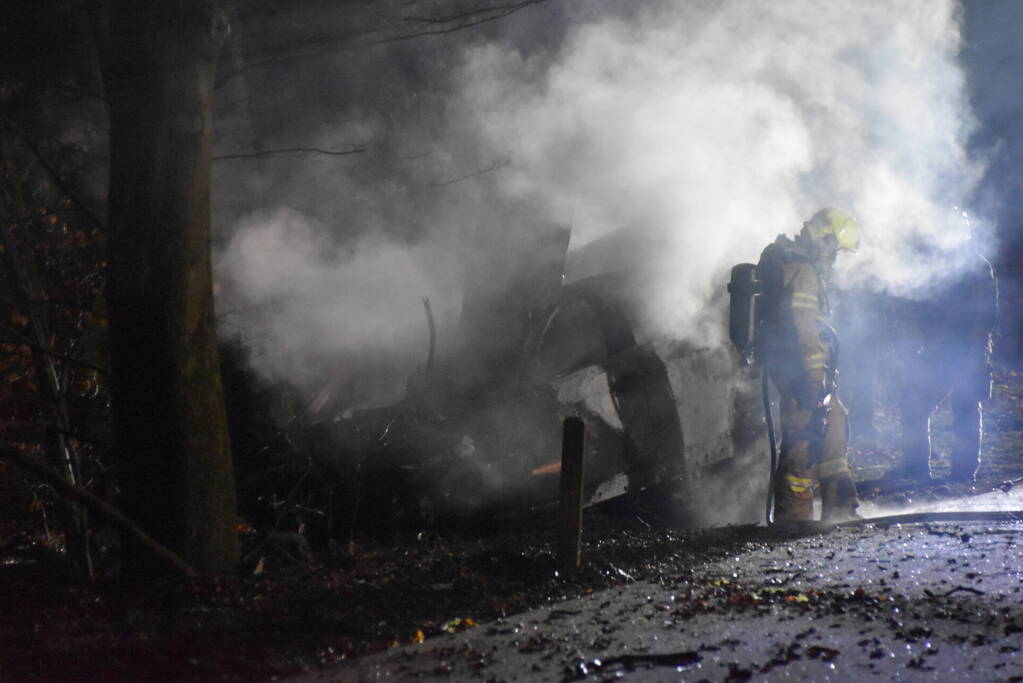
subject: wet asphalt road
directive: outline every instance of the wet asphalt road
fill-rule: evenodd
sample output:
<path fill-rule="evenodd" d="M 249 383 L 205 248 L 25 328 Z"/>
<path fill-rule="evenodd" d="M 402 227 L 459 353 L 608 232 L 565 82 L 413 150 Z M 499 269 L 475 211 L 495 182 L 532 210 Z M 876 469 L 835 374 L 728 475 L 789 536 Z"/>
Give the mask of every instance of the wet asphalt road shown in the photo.
<path fill-rule="evenodd" d="M 391 679 L 529 681 L 602 680 L 659 681 L 684 680 L 793 680 L 1023 681 L 1023 522 L 972 521 L 901 524 L 874 523 L 812 531 L 808 529 L 753 538 L 746 552 L 684 568 L 655 582 L 641 582 L 567 601 L 415 645 L 402 646 L 304 680 L 364 681 Z M 995 493 L 986 504 L 979 498 L 942 507 L 1023 509 L 1020 491 Z"/>

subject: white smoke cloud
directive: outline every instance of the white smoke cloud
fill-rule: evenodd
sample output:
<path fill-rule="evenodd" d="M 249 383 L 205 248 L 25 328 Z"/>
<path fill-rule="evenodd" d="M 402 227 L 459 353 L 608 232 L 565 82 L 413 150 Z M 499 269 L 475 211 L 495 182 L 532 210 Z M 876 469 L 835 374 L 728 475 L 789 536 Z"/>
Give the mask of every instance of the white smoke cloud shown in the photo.
<path fill-rule="evenodd" d="M 399 133 L 404 151 L 391 149 L 406 173 L 433 185 L 428 192 L 410 193 L 401 183 L 384 186 L 355 166 L 339 171 L 336 159 L 321 159 L 305 177 L 291 164 L 286 185 L 302 190 L 303 214 L 291 209 L 249 216 L 233 228 L 234 237 L 217 259 L 223 306 L 259 310 L 251 325 L 276 341 L 275 361 L 261 360 L 274 374 L 315 379 L 328 358 L 360 358 L 387 350 L 401 356 L 406 370 L 423 356 L 425 333 L 420 297 L 428 294 L 438 302 L 441 335 L 454 329 L 460 295 L 458 265 L 472 233 L 477 243 L 488 229 L 506 231 L 525 223 L 572 223 L 574 248 L 625 227 L 636 237 L 635 249 L 654 273 L 648 297 L 660 331 L 711 342 L 723 332 L 719 311 L 707 316 L 707 303 L 722 293 L 729 265 L 756 260 L 762 248 L 780 232 L 791 234 L 820 206 L 843 206 L 857 215 L 863 228 L 860 254 L 839 261 L 845 280 L 910 295 L 943 273 L 954 272 L 963 237 L 950 209 L 967 198 L 982 169 L 964 151 L 974 124 L 958 59 L 960 36 L 958 5 L 951 0 L 774 0 L 709 0 L 698 2 L 561 3 L 557 9 L 567 28 L 559 44 L 524 50 L 538 15 L 525 11 L 512 17 L 507 40 L 475 40 L 451 75 L 452 97 L 439 108 L 447 120 L 414 130 L 405 121 L 379 136 Z M 316 133 L 323 140 L 359 140 L 359 122 L 337 122 Z M 339 214 L 355 223 L 353 244 L 313 217 Z M 477 168 L 493 172 L 452 185 L 443 182 Z M 414 245 L 402 236 L 402 222 L 418 226 Z M 427 98 L 418 96 L 412 111 L 427 107 Z"/>
<path fill-rule="evenodd" d="M 443 279 L 433 271 L 444 259 L 429 243 L 420 247 L 400 246 L 371 233 L 353 244 L 336 244 L 326 227 L 298 211 L 283 209 L 245 217 L 227 247 L 219 253 L 215 270 L 226 275 L 227 299 L 245 302 L 248 337 L 270 340 L 258 353 L 257 364 L 269 374 L 302 386 L 321 386 L 329 380 L 353 383 L 347 390 L 372 404 L 399 398 L 407 365 L 393 367 L 393 356 L 424 361 L 429 340 L 421 296 L 431 296 L 437 316 L 445 323 L 453 314 L 445 296 Z M 374 381 L 377 387 L 358 387 L 359 382 Z"/>
<path fill-rule="evenodd" d="M 653 6 L 627 17 L 597 18 L 572 28 L 562 52 L 550 66 L 535 64 L 510 45 L 485 45 L 468 52 L 461 76 L 466 82 L 464 112 L 486 143 L 513 160 L 501 186 L 508 195 L 527 201 L 552 217 L 572 216 L 575 245 L 624 226 L 658 246 L 648 254 L 651 268 L 661 273 L 650 294 L 664 330 L 687 336 L 731 264 L 752 259 L 779 231 L 793 234 L 818 207 L 830 205 L 848 207 L 863 226 L 862 252 L 845 263 L 847 278 L 908 295 L 943 270 L 955 270 L 948 258 L 961 244 L 961 227 L 949 224 L 951 208 L 970 192 L 980 169 L 963 151 L 973 124 L 957 59 L 960 43 L 957 4 L 930 0 L 818 2 L 789 0 L 764 4 L 737 0 L 711 3 L 672 3 Z M 924 260 L 911 257 L 908 248 L 921 242 L 939 248 Z"/>

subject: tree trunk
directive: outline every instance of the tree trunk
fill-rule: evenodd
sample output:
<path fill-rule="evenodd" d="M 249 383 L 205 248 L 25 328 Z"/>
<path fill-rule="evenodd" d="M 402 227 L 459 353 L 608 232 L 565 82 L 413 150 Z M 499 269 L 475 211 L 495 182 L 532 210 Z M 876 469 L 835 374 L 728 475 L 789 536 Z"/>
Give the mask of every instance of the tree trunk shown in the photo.
<path fill-rule="evenodd" d="M 217 56 L 229 29 L 225 16 L 212 0 L 164 0 L 160 2 L 113 0 L 109 15 L 105 71 L 110 110 L 109 288 L 116 444 L 122 457 L 122 487 L 125 510 L 139 525 L 202 573 L 228 572 L 238 560 L 234 479 L 215 337 L 210 254 L 210 196 L 211 96 Z M 129 553 L 126 569 L 148 572 L 145 553 Z"/>

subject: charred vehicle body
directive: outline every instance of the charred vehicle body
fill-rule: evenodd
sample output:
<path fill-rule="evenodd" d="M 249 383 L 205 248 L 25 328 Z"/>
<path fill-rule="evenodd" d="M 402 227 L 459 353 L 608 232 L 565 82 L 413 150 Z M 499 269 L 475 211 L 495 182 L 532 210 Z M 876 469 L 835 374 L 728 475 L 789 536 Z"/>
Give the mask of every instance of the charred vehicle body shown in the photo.
<path fill-rule="evenodd" d="M 432 340 L 427 368 L 409 381 L 405 400 L 393 406 L 355 412 L 332 424 L 336 438 L 356 460 L 361 499 L 380 502 L 382 495 L 396 511 L 419 517 L 485 515 L 545 510 L 557 502 L 562 419 L 573 414 L 586 423 L 584 500 L 590 505 L 641 494 L 692 525 L 762 522 L 770 468 L 770 447 L 758 371 L 746 366 L 733 344 L 704 348 L 679 340 L 641 338 L 636 313 L 642 304 L 638 278 L 630 273 L 600 273 L 562 284 L 568 235 L 556 231 L 513 270 L 515 276 L 478 300 L 467 299 L 463 307 L 464 347 L 434 359 Z"/>

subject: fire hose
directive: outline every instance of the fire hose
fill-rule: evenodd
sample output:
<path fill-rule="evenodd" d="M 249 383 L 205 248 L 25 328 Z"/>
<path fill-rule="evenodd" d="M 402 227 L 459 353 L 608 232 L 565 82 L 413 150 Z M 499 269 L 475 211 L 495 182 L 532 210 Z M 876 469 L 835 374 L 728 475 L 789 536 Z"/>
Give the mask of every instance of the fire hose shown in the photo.
<path fill-rule="evenodd" d="M 873 524 L 890 525 L 935 522 L 970 522 L 974 521 L 997 522 L 1023 522 L 1023 510 L 970 510 L 965 511 L 948 511 L 914 512 L 875 517 L 867 517 L 842 522 L 831 526 L 844 527 L 861 526 L 865 524 Z"/>
<path fill-rule="evenodd" d="M 769 394 L 769 379 L 767 371 L 762 369 L 762 396 L 770 445 L 770 453 L 768 489 L 766 497 L 765 512 L 765 523 L 769 526 L 774 524 L 773 514 L 775 482 L 776 478 L 778 459 L 777 445 Z"/>

